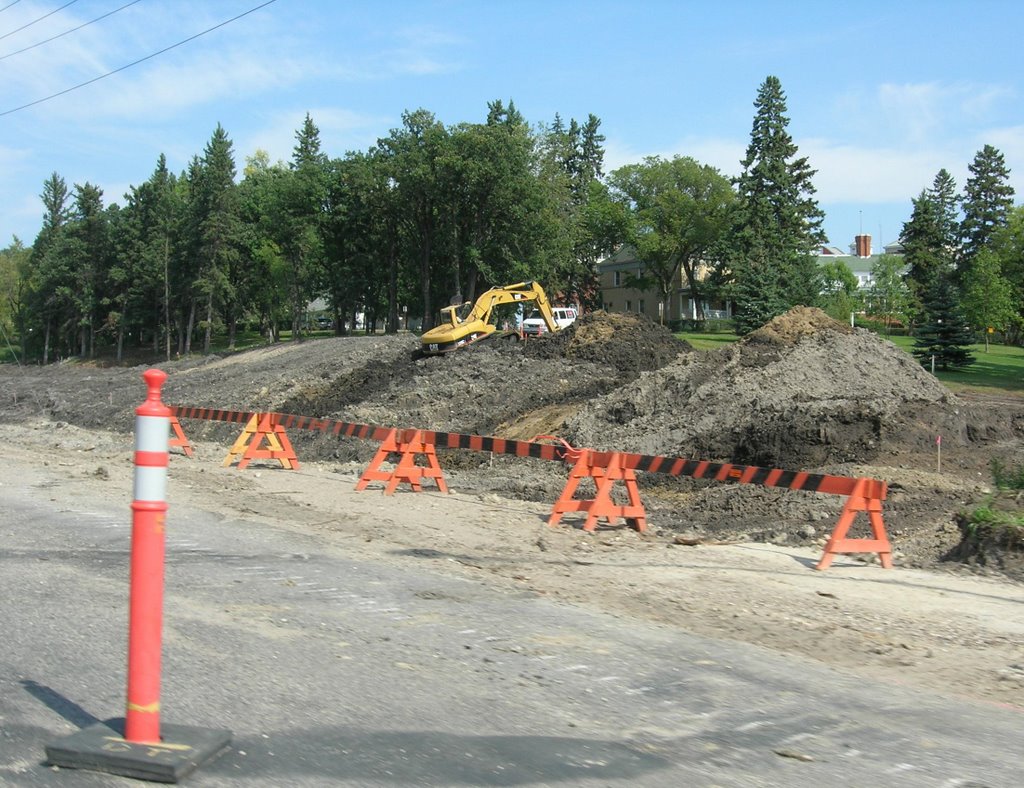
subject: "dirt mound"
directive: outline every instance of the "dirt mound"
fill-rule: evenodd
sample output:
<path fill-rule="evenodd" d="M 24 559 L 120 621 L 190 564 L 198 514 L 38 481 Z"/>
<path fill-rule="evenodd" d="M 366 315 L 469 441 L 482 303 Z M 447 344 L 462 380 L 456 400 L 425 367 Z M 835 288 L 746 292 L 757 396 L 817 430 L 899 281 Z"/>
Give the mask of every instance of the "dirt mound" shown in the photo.
<path fill-rule="evenodd" d="M 773 319 L 760 328 L 750 333 L 743 341 L 750 343 L 762 343 L 793 346 L 804 337 L 813 336 L 823 331 L 829 331 L 847 334 L 853 333 L 855 329 L 833 319 L 821 310 L 816 308 L 799 306 Z"/>
<path fill-rule="evenodd" d="M 543 335 L 539 339 L 527 341 L 524 351 L 527 357 L 548 359 L 561 358 L 593 362 L 616 370 L 624 375 L 635 376 L 641 372 L 659 369 L 676 358 L 679 354 L 692 351 L 692 346 L 646 316 L 634 313 L 610 313 L 600 310 L 583 316 L 561 332 Z"/>
<path fill-rule="evenodd" d="M 867 461 L 877 456 L 899 423 L 901 409 L 921 403 L 954 409 L 956 401 L 936 379 L 925 372 L 908 354 L 870 332 L 849 329 L 816 310 L 798 309 L 777 318 L 746 340 L 721 350 L 686 354 L 659 371 L 642 375 L 636 383 L 612 393 L 582 410 L 569 425 L 570 440 L 579 445 L 622 449 L 649 453 L 731 460 L 751 464 L 785 467 L 816 467 L 835 462 Z"/>

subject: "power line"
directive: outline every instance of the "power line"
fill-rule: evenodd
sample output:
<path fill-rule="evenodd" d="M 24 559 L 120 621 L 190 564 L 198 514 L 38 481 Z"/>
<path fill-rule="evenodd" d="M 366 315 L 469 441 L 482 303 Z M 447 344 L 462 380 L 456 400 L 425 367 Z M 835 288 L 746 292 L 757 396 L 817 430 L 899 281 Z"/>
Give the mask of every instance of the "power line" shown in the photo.
<path fill-rule="evenodd" d="M 0 40 L 4 39 L 21 31 L 26 29 L 39 22 L 77 2 L 77 0 L 70 0 L 70 1 L 48 13 L 14 30 L 0 36 Z"/>
<path fill-rule="evenodd" d="M 1 8 L 0 7 L 0 12 L 4 11 L 21 1 L 19 0 L 13 0 L 13 2 L 11 2 L 7 5 L 6 5 Z"/>
<path fill-rule="evenodd" d="M 106 73 L 48 96 L 6 111 L 0 112 L 1 117 L 35 106 L 71 92 L 94 83 L 165 53 L 240 19 L 277 1 L 275 0 L 268 0 L 238 15 L 151 54 Z"/>
<path fill-rule="evenodd" d="M 0 61 L 35 48 L 58 39 L 64 36 L 79 30 L 114 14 L 141 1 L 142 0 L 132 0 L 132 1 L 96 18 L 44 40 L 10 53 L 0 56 Z"/>

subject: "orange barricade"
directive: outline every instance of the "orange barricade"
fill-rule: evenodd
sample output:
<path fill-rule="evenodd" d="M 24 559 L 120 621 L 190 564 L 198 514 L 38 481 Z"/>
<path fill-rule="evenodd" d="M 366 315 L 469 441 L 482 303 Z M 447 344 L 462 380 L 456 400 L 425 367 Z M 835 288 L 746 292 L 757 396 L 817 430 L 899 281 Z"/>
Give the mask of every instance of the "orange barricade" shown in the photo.
<path fill-rule="evenodd" d="M 563 492 L 555 504 L 548 522 L 549 526 L 555 526 L 566 512 L 587 512 L 587 518 L 583 527 L 587 532 L 595 530 L 598 520 L 604 517 L 610 524 L 621 518 L 640 532 L 644 532 L 646 527 L 646 514 L 640 499 L 635 472 L 623 464 L 623 454 L 616 452 L 599 452 L 588 449 L 574 449 L 569 447 L 565 455 L 566 462 L 576 459 Z M 581 481 L 586 478 L 592 478 L 596 489 L 594 499 L 576 499 L 574 495 Z M 618 505 L 612 499 L 612 492 L 616 480 L 624 483 L 629 502 L 628 505 Z"/>
<path fill-rule="evenodd" d="M 174 436 L 169 439 L 169 448 L 179 447 L 182 448 L 186 456 L 193 457 L 193 448 L 184 433 L 176 416 L 172 415 L 170 418 L 170 425 Z"/>
<path fill-rule="evenodd" d="M 892 548 L 887 536 L 882 516 L 882 503 L 887 493 L 886 483 L 874 479 L 860 478 L 855 481 L 854 487 L 848 498 L 835 528 L 824 549 L 823 555 L 816 567 L 819 570 L 827 569 L 837 554 L 844 554 L 873 552 L 878 554 L 882 568 L 892 568 Z M 858 512 L 868 512 L 873 538 L 868 539 L 847 538 L 847 534 Z"/>
<path fill-rule="evenodd" d="M 357 483 L 355 490 L 363 490 L 372 481 L 386 481 L 385 494 L 391 495 L 402 481 L 408 483 L 416 493 L 422 491 L 422 479 L 433 479 L 442 493 L 447 493 L 448 489 L 437 459 L 434 443 L 427 440 L 423 430 L 400 430 L 392 429 L 384 439 L 375 455 Z M 390 471 L 381 469 L 382 464 L 387 461 L 390 454 L 401 454 L 400 458 L 394 469 Z M 426 466 L 416 465 L 416 460 L 421 455 L 426 459 Z"/>
<path fill-rule="evenodd" d="M 242 433 L 236 441 L 222 463 L 222 467 L 228 467 L 238 458 L 238 469 L 244 469 L 253 459 L 268 459 L 277 461 L 286 469 L 298 469 L 300 464 L 284 429 L 277 421 L 277 413 L 252 414 Z M 269 449 L 260 448 L 265 439 Z"/>

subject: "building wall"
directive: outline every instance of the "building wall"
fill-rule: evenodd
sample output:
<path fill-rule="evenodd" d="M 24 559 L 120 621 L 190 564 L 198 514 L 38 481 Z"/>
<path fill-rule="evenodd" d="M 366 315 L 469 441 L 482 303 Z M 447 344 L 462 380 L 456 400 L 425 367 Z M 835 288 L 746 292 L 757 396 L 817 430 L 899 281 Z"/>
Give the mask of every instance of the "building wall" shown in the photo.
<path fill-rule="evenodd" d="M 598 264 L 599 277 L 603 308 L 610 312 L 631 312 L 644 314 L 660 323 L 662 306 L 660 289 L 656 287 L 647 291 L 625 286 L 628 277 L 643 276 L 643 268 L 628 249 L 620 249 L 617 253 Z M 680 270 L 668 301 L 664 322 L 694 319 L 696 311 L 685 277 Z M 711 304 L 705 301 L 705 316 L 709 318 L 731 317 L 731 311 L 728 304 Z M 710 269 L 704 268 L 697 273 L 702 280 L 710 273 Z"/>

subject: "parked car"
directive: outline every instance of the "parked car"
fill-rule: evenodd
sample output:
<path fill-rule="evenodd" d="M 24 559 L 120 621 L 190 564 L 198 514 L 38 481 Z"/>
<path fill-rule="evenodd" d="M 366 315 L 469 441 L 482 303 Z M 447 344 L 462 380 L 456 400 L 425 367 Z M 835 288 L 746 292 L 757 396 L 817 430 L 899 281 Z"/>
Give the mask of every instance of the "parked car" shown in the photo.
<path fill-rule="evenodd" d="M 531 336 L 538 336 L 547 332 L 547 325 L 539 310 L 534 310 L 523 322 L 521 328 L 524 335 Z M 570 325 L 577 319 L 578 315 L 576 308 L 572 307 L 551 307 L 551 313 L 559 330 L 563 329 Z"/>

